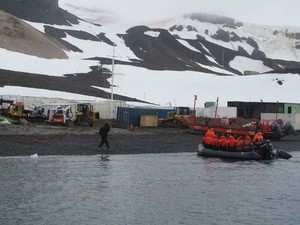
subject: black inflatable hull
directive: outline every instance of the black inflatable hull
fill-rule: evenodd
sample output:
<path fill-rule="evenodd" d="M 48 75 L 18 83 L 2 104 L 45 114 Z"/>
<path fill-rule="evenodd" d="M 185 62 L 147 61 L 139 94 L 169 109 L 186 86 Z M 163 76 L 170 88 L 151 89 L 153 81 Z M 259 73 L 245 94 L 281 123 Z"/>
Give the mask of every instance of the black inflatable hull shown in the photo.
<path fill-rule="evenodd" d="M 214 157 L 231 159 L 244 160 L 270 160 L 277 159 L 279 158 L 288 160 L 293 156 L 289 154 L 289 153 L 283 150 L 273 150 L 271 154 L 264 158 L 256 152 L 253 151 L 249 152 L 236 152 L 228 151 L 216 150 L 205 148 L 201 143 L 198 147 L 197 154 L 198 156 L 209 157 Z"/>
<path fill-rule="evenodd" d="M 214 150 L 205 148 L 201 145 L 199 145 L 197 153 L 198 156 L 209 157 L 214 157 L 231 159 L 244 160 L 261 160 L 262 158 L 260 155 L 255 152 L 234 152 L 218 150 Z"/>

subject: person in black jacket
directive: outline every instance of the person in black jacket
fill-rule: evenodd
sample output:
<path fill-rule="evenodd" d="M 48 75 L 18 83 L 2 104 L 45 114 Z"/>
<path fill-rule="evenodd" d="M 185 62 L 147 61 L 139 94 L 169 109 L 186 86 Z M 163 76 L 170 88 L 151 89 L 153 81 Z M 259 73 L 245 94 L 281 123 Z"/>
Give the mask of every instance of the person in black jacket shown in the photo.
<path fill-rule="evenodd" d="M 110 131 L 110 127 L 108 123 L 105 123 L 103 127 L 100 128 L 99 133 L 101 137 L 101 141 L 99 147 L 100 148 L 105 144 L 108 150 L 110 146 L 109 147 L 108 136 L 108 132 Z"/>

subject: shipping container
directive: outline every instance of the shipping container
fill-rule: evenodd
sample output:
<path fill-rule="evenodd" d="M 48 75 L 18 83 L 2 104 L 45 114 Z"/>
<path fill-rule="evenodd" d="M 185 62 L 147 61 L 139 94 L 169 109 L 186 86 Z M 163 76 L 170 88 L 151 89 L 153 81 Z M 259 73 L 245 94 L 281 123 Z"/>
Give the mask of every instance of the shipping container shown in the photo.
<path fill-rule="evenodd" d="M 117 112 L 117 122 L 119 126 L 126 128 L 130 127 L 130 125 L 136 126 L 140 126 L 140 124 L 141 116 L 146 115 L 153 116 L 157 116 L 158 120 L 161 119 L 166 119 L 168 112 L 170 112 L 174 110 L 172 109 L 164 109 L 156 108 L 136 107 L 132 108 L 128 107 L 118 107 Z"/>

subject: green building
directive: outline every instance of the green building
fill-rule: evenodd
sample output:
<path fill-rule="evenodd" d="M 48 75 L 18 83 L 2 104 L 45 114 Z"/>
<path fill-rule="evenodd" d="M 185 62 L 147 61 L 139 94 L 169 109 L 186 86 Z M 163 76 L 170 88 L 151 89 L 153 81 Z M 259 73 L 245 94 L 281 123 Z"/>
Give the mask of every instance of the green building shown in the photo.
<path fill-rule="evenodd" d="M 254 71 L 246 70 L 245 72 L 244 70 L 244 75 L 247 75 L 245 76 L 250 75 L 259 75 L 260 73 L 256 71 Z"/>

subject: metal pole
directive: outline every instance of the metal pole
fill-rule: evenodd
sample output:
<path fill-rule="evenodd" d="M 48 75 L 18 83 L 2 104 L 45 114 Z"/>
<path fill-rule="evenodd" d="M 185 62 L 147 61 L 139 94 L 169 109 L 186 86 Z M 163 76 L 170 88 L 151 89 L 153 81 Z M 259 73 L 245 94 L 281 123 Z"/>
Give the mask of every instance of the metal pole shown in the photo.
<path fill-rule="evenodd" d="M 197 95 L 194 95 L 194 106 L 193 119 L 193 125 L 195 125 L 196 117 L 196 107 Z"/>
<path fill-rule="evenodd" d="M 114 111 L 113 113 L 114 109 L 114 70 L 115 54 L 115 43 L 113 43 L 113 49 L 112 64 L 111 79 L 111 101 L 110 105 L 111 109 L 110 107 L 111 113 L 111 119 L 114 119 Z"/>
<path fill-rule="evenodd" d="M 114 89 L 113 91 L 114 85 L 114 69 L 115 53 L 115 42 L 113 45 L 113 53 L 112 62 L 112 66 L 111 81 L 111 100 L 115 99 L 114 98 Z"/>
<path fill-rule="evenodd" d="M 276 112 L 276 122 L 278 119 L 278 107 L 279 109 L 278 105 L 278 101 L 277 100 L 276 109 L 277 107 Z"/>
<path fill-rule="evenodd" d="M 215 125 L 217 114 L 218 105 L 219 97 L 217 97 L 216 107 L 215 112 L 214 125 Z"/>

